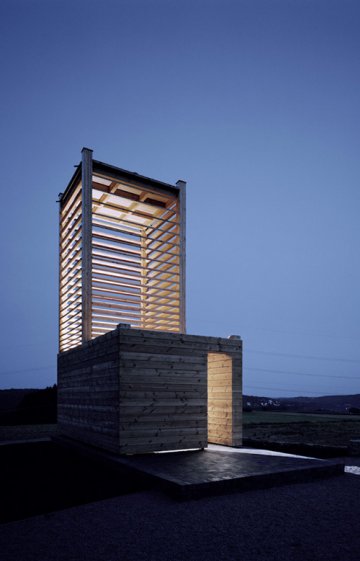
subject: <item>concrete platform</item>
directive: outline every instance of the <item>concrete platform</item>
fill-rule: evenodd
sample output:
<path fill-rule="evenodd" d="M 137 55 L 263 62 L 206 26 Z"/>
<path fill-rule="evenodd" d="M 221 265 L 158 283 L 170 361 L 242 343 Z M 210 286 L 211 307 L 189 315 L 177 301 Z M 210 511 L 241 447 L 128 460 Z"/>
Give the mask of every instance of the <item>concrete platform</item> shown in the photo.
<path fill-rule="evenodd" d="M 118 462 L 150 478 L 163 490 L 180 499 L 189 499 L 218 494 L 231 491 L 244 491 L 280 485 L 307 482 L 314 479 L 344 474 L 344 465 L 340 462 L 293 456 L 285 454 L 270 455 L 265 451 L 245 451 L 217 446 L 201 451 L 159 453 L 124 457 L 118 458 Z"/>

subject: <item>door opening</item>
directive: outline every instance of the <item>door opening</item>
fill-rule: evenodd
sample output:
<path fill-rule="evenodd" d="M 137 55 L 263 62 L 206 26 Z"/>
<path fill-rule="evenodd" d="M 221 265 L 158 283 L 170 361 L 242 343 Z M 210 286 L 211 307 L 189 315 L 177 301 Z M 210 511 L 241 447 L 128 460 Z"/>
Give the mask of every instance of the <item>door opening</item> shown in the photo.
<path fill-rule="evenodd" d="M 208 383 L 208 402 L 207 406 L 208 412 L 208 443 L 232 446 L 233 444 L 233 377 L 232 358 L 228 355 L 224 353 L 208 353 L 207 369 Z"/>

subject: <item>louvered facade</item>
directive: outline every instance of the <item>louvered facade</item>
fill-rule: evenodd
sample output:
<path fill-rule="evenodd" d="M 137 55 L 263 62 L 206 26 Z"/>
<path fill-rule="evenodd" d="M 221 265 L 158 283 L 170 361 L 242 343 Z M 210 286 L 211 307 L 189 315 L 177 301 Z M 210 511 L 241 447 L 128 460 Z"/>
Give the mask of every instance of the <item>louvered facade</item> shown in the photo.
<path fill-rule="evenodd" d="M 83 148 L 82 159 L 66 190 L 60 197 L 60 301 L 59 344 L 60 352 L 68 350 L 98 336 L 113 330 L 121 322 L 135 328 L 181 333 L 185 332 L 185 182 L 179 181 L 172 185 L 155 180 L 94 160 L 90 149 Z"/>

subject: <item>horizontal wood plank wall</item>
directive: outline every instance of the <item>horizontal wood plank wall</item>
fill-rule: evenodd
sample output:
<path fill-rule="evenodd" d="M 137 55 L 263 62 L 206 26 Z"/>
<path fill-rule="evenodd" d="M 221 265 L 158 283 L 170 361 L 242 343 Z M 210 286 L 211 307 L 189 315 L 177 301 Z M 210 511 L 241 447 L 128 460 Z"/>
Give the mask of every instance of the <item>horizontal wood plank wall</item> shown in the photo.
<path fill-rule="evenodd" d="M 203 448 L 207 446 L 208 438 L 207 367 L 208 353 L 228 353 L 236 360 L 241 360 L 241 341 L 210 337 L 196 336 L 135 329 L 120 329 L 120 453 L 137 453 L 164 450 Z M 240 406 L 233 414 L 240 416 L 236 424 L 241 427 L 241 394 L 239 394 Z M 231 394 L 233 386 L 231 373 L 229 377 L 229 390 Z M 234 439 L 229 437 L 228 444 L 234 443 Z M 232 424 L 229 428 L 231 434 L 233 428 Z M 239 381 L 241 385 L 241 368 Z"/>
<path fill-rule="evenodd" d="M 221 442 L 232 445 L 241 445 L 241 341 L 228 339 L 135 329 L 120 326 L 115 330 L 92 340 L 76 348 L 60 354 L 58 358 L 58 423 L 60 433 L 85 443 L 121 454 L 206 447 L 208 442 L 208 354 L 223 361 L 223 352 L 231 363 L 231 375 L 227 372 L 227 377 L 220 391 L 225 391 L 232 396 L 230 422 L 211 428 L 212 441 L 221 443 L 214 432 L 215 428 L 227 430 L 228 440 Z M 216 372 L 214 368 L 211 375 L 221 377 L 223 372 Z"/>
<path fill-rule="evenodd" d="M 119 332 L 116 330 L 85 343 L 81 346 L 58 355 L 58 427 L 61 434 L 88 444 L 119 453 Z"/>

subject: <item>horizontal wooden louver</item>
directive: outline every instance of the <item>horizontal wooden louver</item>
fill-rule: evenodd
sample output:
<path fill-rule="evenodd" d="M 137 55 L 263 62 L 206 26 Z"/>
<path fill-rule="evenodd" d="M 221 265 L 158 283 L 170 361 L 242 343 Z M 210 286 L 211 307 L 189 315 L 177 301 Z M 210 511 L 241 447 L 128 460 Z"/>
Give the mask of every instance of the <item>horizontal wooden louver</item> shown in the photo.
<path fill-rule="evenodd" d="M 128 323 L 133 327 L 171 331 L 180 331 L 179 290 L 179 235 L 178 200 L 172 196 L 162 197 L 157 201 L 154 195 L 143 188 L 127 190 L 127 185 L 113 181 L 108 178 L 110 184 L 107 191 L 102 184 L 99 189 L 99 177 L 93 176 L 92 215 L 92 336 L 98 336 L 116 327 L 118 323 Z"/>
<path fill-rule="evenodd" d="M 65 351 L 81 344 L 82 332 L 82 280 L 81 276 L 82 268 L 82 192 L 81 183 L 79 182 L 74 189 L 72 194 L 65 201 L 61 206 L 60 211 L 60 277 L 59 281 L 60 285 L 60 351 Z"/>
<path fill-rule="evenodd" d="M 134 177 L 128 181 L 111 172 L 114 167 L 92 161 L 90 150 L 84 148 L 82 167 L 60 201 L 60 352 L 65 351 L 78 345 L 87 340 L 111 331 L 120 323 L 126 323 L 135 328 L 173 332 L 185 332 L 184 305 L 184 261 L 185 247 L 180 188 L 144 178 L 128 172 L 123 173 Z M 90 163 L 89 171 L 94 163 L 93 171 L 86 176 L 84 163 Z M 99 174 L 98 167 L 103 169 Z"/>

